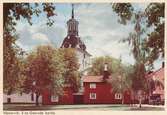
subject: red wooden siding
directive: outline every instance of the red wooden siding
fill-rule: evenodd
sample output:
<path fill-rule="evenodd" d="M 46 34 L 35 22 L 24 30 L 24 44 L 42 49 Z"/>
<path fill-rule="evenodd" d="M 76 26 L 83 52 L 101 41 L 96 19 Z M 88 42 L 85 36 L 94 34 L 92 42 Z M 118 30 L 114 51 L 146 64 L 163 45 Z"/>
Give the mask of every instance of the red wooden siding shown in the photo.
<path fill-rule="evenodd" d="M 96 83 L 96 87 L 95 89 L 91 89 L 90 86 L 90 82 L 85 82 L 84 85 L 84 103 L 87 104 L 117 104 L 122 103 L 122 100 L 120 99 L 115 99 L 115 93 L 112 92 L 112 89 L 111 84 L 110 84 L 103 82 L 98 82 Z M 130 98 L 130 94 L 129 92 L 125 92 L 124 97 L 124 103 L 126 103 L 126 104 L 130 103 L 131 97 Z M 96 99 L 90 99 L 89 95 L 91 94 L 89 93 L 96 93 Z"/>
<path fill-rule="evenodd" d="M 58 104 L 73 104 L 74 102 L 73 95 L 73 91 L 71 87 L 68 87 L 64 88 L 64 95 L 60 96 L 59 97 L 58 102 L 52 102 L 51 99 L 51 93 L 47 90 L 44 91 L 42 95 L 42 103 L 43 105 Z"/>
<path fill-rule="evenodd" d="M 73 93 L 73 91 L 71 87 L 66 87 L 64 90 L 64 95 L 59 97 L 59 101 L 58 104 L 74 104 Z"/>

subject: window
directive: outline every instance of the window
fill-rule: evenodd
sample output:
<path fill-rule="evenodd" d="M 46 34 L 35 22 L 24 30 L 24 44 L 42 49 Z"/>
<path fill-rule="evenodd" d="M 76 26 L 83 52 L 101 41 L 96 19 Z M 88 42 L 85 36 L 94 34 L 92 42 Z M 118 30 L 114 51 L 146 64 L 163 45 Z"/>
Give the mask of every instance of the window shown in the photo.
<path fill-rule="evenodd" d="M 122 99 L 122 94 L 120 93 L 116 93 L 115 95 L 115 99 Z"/>
<path fill-rule="evenodd" d="M 59 97 L 57 96 L 51 96 L 51 102 L 58 102 L 59 101 Z"/>
<path fill-rule="evenodd" d="M 92 99 L 96 99 L 96 93 L 90 93 L 89 97 L 90 96 L 89 98 Z"/>
<path fill-rule="evenodd" d="M 95 89 L 96 87 L 96 83 L 90 83 L 90 87 L 91 89 Z"/>

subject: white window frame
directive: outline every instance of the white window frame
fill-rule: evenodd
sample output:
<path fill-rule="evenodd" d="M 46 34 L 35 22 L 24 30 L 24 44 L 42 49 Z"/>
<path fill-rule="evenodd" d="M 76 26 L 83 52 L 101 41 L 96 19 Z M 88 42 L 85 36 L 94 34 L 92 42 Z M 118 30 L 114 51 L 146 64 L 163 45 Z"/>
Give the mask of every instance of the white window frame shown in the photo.
<path fill-rule="evenodd" d="M 96 89 L 96 83 L 90 83 L 90 89 Z"/>
<path fill-rule="evenodd" d="M 122 99 L 122 94 L 120 93 L 115 93 L 115 99 Z"/>
<path fill-rule="evenodd" d="M 96 93 L 90 93 L 89 95 L 89 99 L 96 99 Z"/>
<path fill-rule="evenodd" d="M 59 96 L 56 96 L 52 95 L 51 98 L 51 102 L 58 102 L 59 100 Z"/>

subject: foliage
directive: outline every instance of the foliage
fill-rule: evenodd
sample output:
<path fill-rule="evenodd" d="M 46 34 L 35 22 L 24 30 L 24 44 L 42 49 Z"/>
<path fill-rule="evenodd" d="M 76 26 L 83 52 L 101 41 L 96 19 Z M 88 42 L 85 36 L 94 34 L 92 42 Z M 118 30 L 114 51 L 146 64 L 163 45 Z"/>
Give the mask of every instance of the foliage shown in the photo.
<path fill-rule="evenodd" d="M 161 56 L 164 57 L 164 26 L 165 22 L 164 18 L 165 4 L 163 3 L 150 3 L 146 8 L 144 12 L 142 12 L 143 14 L 143 18 L 147 19 L 146 20 L 146 22 L 145 26 L 147 29 L 148 30 L 149 28 L 153 29 L 153 31 L 148 33 L 147 36 L 147 40 L 145 37 L 143 48 L 144 49 L 147 51 L 148 51 L 149 58 L 148 58 L 149 63 L 148 64 L 152 66 L 153 62 Z M 134 17 L 140 13 L 133 10 L 133 5 L 129 3 L 114 3 L 116 4 L 112 4 L 113 11 L 116 12 L 122 21 L 119 21 L 120 23 L 127 24 L 127 20 L 128 21 L 134 22 L 133 21 L 132 17 L 135 16 Z"/>
<path fill-rule="evenodd" d="M 22 17 L 27 20 L 29 24 L 32 24 L 31 20 L 33 15 L 40 16 L 38 15 L 42 12 L 45 12 L 48 19 L 48 20 L 47 24 L 49 25 L 53 24 L 53 20 L 52 20 L 49 18 L 55 15 L 54 11 L 55 9 L 55 7 L 53 3 L 42 3 L 42 8 L 42 9 L 38 6 L 41 5 L 41 4 L 37 3 L 32 4 L 28 3 L 4 3 L 3 6 L 3 14 L 4 14 L 3 18 L 4 22 L 3 23 L 5 28 L 10 26 L 10 27 L 9 31 L 13 31 L 15 29 L 14 26 L 16 25 L 16 21 L 21 19 L 21 17 Z"/>
<path fill-rule="evenodd" d="M 112 78 L 109 82 L 111 83 L 113 92 L 122 93 L 122 94 L 126 91 L 130 90 L 132 85 L 132 79 L 130 75 L 131 73 L 132 75 L 133 70 L 131 66 L 123 66 L 125 65 L 121 64 L 121 61 L 120 59 L 118 66 L 119 67 L 117 71 L 116 72 L 112 74 Z"/>
<path fill-rule="evenodd" d="M 93 59 L 92 64 L 92 66 L 89 71 L 89 74 L 94 75 L 103 75 L 104 69 L 104 64 L 107 63 L 108 65 L 108 72 L 111 73 L 109 74 L 114 73 L 118 70 L 119 66 L 119 60 L 109 56 L 104 56 L 106 57 L 100 56 L 102 57 L 97 57 Z"/>
<path fill-rule="evenodd" d="M 145 76 L 145 69 L 144 64 L 140 63 L 139 63 L 135 65 L 134 68 L 134 72 L 132 76 L 133 76 L 132 79 L 132 88 L 134 91 L 138 91 L 141 90 L 147 92 L 148 90 L 148 86 Z"/>
<path fill-rule="evenodd" d="M 141 90 L 145 91 L 147 90 L 145 74 L 146 70 L 145 68 L 145 64 L 146 64 L 148 60 L 148 56 L 146 55 L 146 51 L 144 50 L 143 49 L 142 45 L 144 44 L 141 42 L 141 38 L 138 32 L 133 32 L 135 33 L 130 33 L 128 37 L 129 38 L 124 39 L 123 42 L 128 42 L 131 47 L 131 53 L 132 53 L 135 60 L 134 70 L 132 75 L 132 89 L 135 91 Z"/>
<path fill-rule="evenodd" d="M 59 95 L 63 94 L 63 89 L 64 79 L 63 74 L 65 71 L 65 64 L 62 62 L 64 61 L 63 54 L 56 49 L 55 49 L 51 46 L 41 46 L 37 47 L 36 51 L 31 52 L 26 59 L 26 65 L 27 69 L 26 71 L 27 79 L 25 83 L 25 90 L 29 92 L 31 92 L 29 91 L 35 92 L 40 95 L 44 90 L 48 89 L 52 94 Z"/>
<path fill-rule="evenodd" d="M 135 20 L 135 29 L 134 27 L 135 32 L 129 34 L 128 38 L 123 40 L 123 42 L 128 42 L 132 49 L 132 53 L 136 62 L 134 66 L 134 72 L 135 73 L 131 74 L 133 79 L 132 80 L 132 87 L 134 91 L 137 91 L 142 90 L 146 92 L 147 92 L 149 86 L 147 85 L 145 75 L 145 67 L 148 65 L 152 66 L 154 61 L 159 58 L 159 57 L 162 53 L 162 58 L 164 55 L 164 8 L 165 4 L 163 3 L 150 3 L 147 7 L 144 12 L 138 11 L 140 12 L 134 12 L 136 11 L 131 12 L 129 11 L 131 10 L 125 11 L 128 13 L 130 12 L 133 17 L 134 14 Z M 146 29 L 152 28 L 150 29 L 154 30 L 148 33 L 146 38 L 142 38 L 141 34 L 145 34 L 142 29 L 141 26 L 142 19 L 144 19 L 146 20 L 146 24 L 142 24 L 144 25 Z M 123 9 L 122 7 L 117 8 L 113 7 L 113 10 L 117 13 L 119 14 Z M 132 21 L 132 19 L 128 18 L 124 18 L 127 16 L 121 16 L 119 17 L 125 19 L 125 21 Z M 126 4 L 121 4 L 125 6 L 124 7 L 130 3 L 124 3 Z M 120 3 L 115 3 L 119 6 L 120 6 Z"/>
<path fill-rule="evenodd" d="M 27 20 L 29 24 L 32 24 L 31 20 L 33 15 L 40 16 L 38 15 L 42 12 L 45 12 L 47 16 L 48 20 L 47 25 L 52 25 L 53 21 L 49 18 L 55 15 L 54 14 L 55 6 L 51 3 L 42 3 L 43 9 L 40 9 L 38 3 L 33 4 L 25 3 L 4 3 L 3 6 L 3 50 L 3 61 L 4 59 L 3 66 L 3 71 L 4 75 L 3 77 L 4 81 L 4 85 L 3 90 L 4 88 L 4 93 L 12 93 L 13 91 L 17 91 L 16 89 L 21 90 L 17 88 L 19 84 L 22 84 L 23 80 L 22 76 L 21 78 L 22 80 L 20 83 L 19 77 L 23 75 L 20 75 L 23 63 L 20 61 L 20 57 L 24 56 L 25 54 L 25 53 L 22 49 L 18 47 L 16 43 L 15 43 L 18 38 L 18 36 L 15 36 L 15 27 L 17 23 L 16 22 L 22 18 L 20 17 L 22 17 Z"/>
<path fill-rule="evenodd" d="M 163 3 L 152 3 L 150 4 L 149 4 L 147 8 L 145 10 L 146 15 L 148 19 L 147 22 L 147 26 L 150 27 L 154 27 L 154 30 L 150 33 L 148 34 L 148 38 L 146 42 L 146 46 L 153 50 L 151 50 L 151 54 L 150 59 L 152 58 L 151 62 L 152 62 L 159 57 L 160 54 L 163 58 L 164 56 L 164 33 L 165 21 L 164 17 L 165 13 L 164 14 L 165 10 L 165 4 Z"/>
<path fill-rule="evenodd" d="M 76 54 L 76 50 L 72 48 L 62 48 L 64 49 L 59 49 L 59 51 L 63 53 L 64 58 L 65 68 L 66 70 L 64 74 L 65 78 L 65 83 L 69 84 L 73 87 L 74 91 L 78 91 L 78 89 L 80 86 L 80 76 L 78 71 L 79 67 L 78 58 L 77 60 Z"/>
<path fill-rule="evenodd" d="M 17 35 L 12 36 L 8 35 L 5 35 L 6 39 L 4 39 L 4 47 L 3 64 L 3 76 L 4 74 L 3 82 L 4 86 L 3 87 L 3 92 L 9 95 L 14 92 L 19 91 L 20 93 L 21 87 L 25 78 L 24 73 L 24 65 L 23 52 L 20 48 L 15 45 L 11 45 L 11 44 L 11 42 L 9 43 L 7 41 L 7 39 L 11 39 L 11 40 L 15 41 L 17 37 Z M 9 44 L 10 44 L 9 46 L 8 44 Z"/>
<path fill-rule="evenodd" d="M 69 85 L 76 91 L 78 90 L 80 83 L 79 75 L 78 71 L 79 67 L 77 59 L 75 50 L 73 49 L 68 48 L 66 49 L 56 49 L 53 47 L 49 45 L 45 45 L 47 46 L 40 46 L 34 51 L 33 51 L 27 56 L 26 61 L 26 80 L 24 83 L 24 91 L 28 93 L 29 92 L 35 92 L 38 96 L 42 94 L 42 93 L 47 90 L 52 93 L 50 94 L 57 95 L 63 95 L 64 93 L 64 87 L 68 86 Z"/>
<path fill-rule="evenodd" d="M 113 3 L 112 5 L 113 11 L 117 13 L 120 18 L 118 21 L 120 22 L 120 23 L 125 25 L 129 19 L 130 20 L 132 17 L 133 12 L 133 8 L 131 4 L 132 3 Z"/>

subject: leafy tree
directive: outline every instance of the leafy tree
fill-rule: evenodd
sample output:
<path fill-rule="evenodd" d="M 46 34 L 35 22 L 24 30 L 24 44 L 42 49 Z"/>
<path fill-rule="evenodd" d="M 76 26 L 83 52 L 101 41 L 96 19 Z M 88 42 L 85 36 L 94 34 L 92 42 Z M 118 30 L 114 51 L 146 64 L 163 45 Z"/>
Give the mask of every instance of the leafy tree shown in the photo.
<path fill-rule="evenodd" d="M 144 12 L 143 11 L 143 16 L 146 20 L 146 22 L 145 26 L 148 30 L 148 28 L 154 29 L 152 30 L 154 31 L 147 33 L 147 37 L 144 42 L 146 51 L 147 51 L 151 52 L 149 56 L 148 65 L 149 63 L 152 67 L 152 63 L 161 56 L 164 57 L 164 27 L 165 21 L 164 17 L 165 5 L 164 3 L 150 3 L 146 8 Z M 126 25 L 128 21 L 134 22 L 133 21 L 135 16 L 138 15 L 138 12 L 135 12 L 132 4 L 128 3 L 116 3 L 112 4 L 113 11 L 117 13 L 120 18 L 120 20 L 119 22 L 125 25 Z"/>
<path fill-rule="evenodd" d="M 164 34 L 165 30 L 164 29 L 165 25 L 165 21 L 164 17 L 165 13 L 164 14 L 165 10 L 165 4 L 163 3 L 151 3 L 151 5 L 150 3 L 146 9 L 145 8 L 145 13 L 147 17 L 148 21 L 147 19 L 147 27 L 151 27 L 153 28 L 154 26 L 154 30 L 150 33 L 149 32 L 148 37 L 146 42 L 146 46 L 150 48 L 151 49 L 150 62 L 151 63 L 155 60 L 160 56 L 164 57 Z"/>
<path fill-rule="evenodd" d="M 3 67 L 3 76 L 4 74 L 3 82 L 4 86 L 3 87 L 3 92 L 7 94 L 8 95 L 17 91 L 17 92 L 19 91 L 20 93 L 22 83 L 25 78 L 24 73 L 24 60 L 23 56 L 24 58 L 23 52 L 20 48 L 15 45 L 11 45 L 11 44 L 11 42 L 9 43 L 7 41 L 7 39 L 13 39 L 11 40 L 15 41 L 17 37 L 17 35 L 11 36 L 9 35 L 4 37 L 6 37 L 6 39 L 4 39 L 4 50 L 3 54 L 4 52 L 3 59 L 4 59 L 3 62 L 4 62 Z M 10 44 L 9 46 L 8 44 L 9 44 Z"/>
<path fill-rule="evenodd" d="M 36 50 L 32 52 L 27 56 L 26 65 L 27 69 L 26 71 L 27 79 L 25 83 L 25 90 L 28 92 L 35 92 L 36 94 L 36 103 L 38 106 L 38 99 L 42 92 L 47 90 L 51 92 L 51 94 L 58 95 L 62 95 L 63 93 L 64 75 L 63 77 L 65 70 L 66 72 L 64 60 L 64 56 L 62 52 L 61 52 L 57 49 L 55 49 L 51 46 L 39 46 Z"/>
<path fill-rule="evenodd" d="M 64 58 L 65 68 L 66 70 L 64 74 L 65 78 L 65 82 L 66 84 L 70 84 L 73 88 L 74 91 L 77 92 L 79 87 L 80 87 L 80 76 L 78 71 L 79 67 L 78 59 L 77 58 L 76 54 L 76 50 L 72 48 L 64 48 L 62 49 L 62 48 L 58 50 L 63 53 Z"/>
<path fill-rule="evenodd" d="M 113 79 L 109 80 L 109 84 L 110 82 L 112 86 L 112 91 L 116 93 L 121 93 L 122 95 L 122 104 L 124 104 L 124 94 L 126 91 L 130 91 L 132 86 L 132 79 L 130 75 L 132 73 L 132 69 L 131 66 L 123 66 L 123 64 L 121 64 L 121 59 L 118 64 L 118 67 L 116 72 L 112 74 L 112 78 Z"/>
<path fill-rule="evenodd" d="M 135 30 L 134 32 L 129 34 L 128 38 L 124 39 L 123 42 L 128 42 L 131 48 L 131 51 L 135 60 L 134 71 L 135 72 L 131 75 L 133 76 L 132 79 L 132 88 L 134 92 L 135 95 L 138 95 L 139 103 L 141 108 L 142 94 L 142 92 L 147 92 L 148 88 L 145 76 L 146 72 L 145 65 L 148 61 L 148 59 L 149 55 L 147 51 L 146 53 L 146 50 L 144 50 L 143 45 L 143 40 L 141 35 L 143 34 L 140 24 L 141 23 L 141 19 L 143 15 L 139 13 L 140 14 L 137 14 L 135 18 L 136 18 Z M 147 54 L 148 54 L 147 56 L 146 54 Z"/>
<path fill-rule="evenodd" d="M 128 41 L 132 48 L 132 53 L 136 61 L 134 68 L 134 74 L 132 74 L 133 78 L 132 83 L 133 81 L 132 87 L 135 92 L 141 92 L 141 90 L 147 92 L 148 88 L 147 84 L 146 86 L 145 71 L 146 71 L 145 67 L 148 65 L 150 65 L 152 67 L 154 61 L 162 54 L 162 58 L 164 55 L 164 8 L 165 4 L 163 3 L 150 3 L 147 7 L 144 12 L 136 12 L 132 10 L 133 8 L 133 6 L 128 3 L 123 4 L 117 3 L 114 6 L 113 4 L 113 9 L 124 22 L 126 22 L 122 24 L 126 24 L 127 21 L 131 21 L 135 20 L 135 31 L 134 33 L 130 33 L 128 39 L 124 40 L 124 42 Z M 145 33 L 144 32 L 141 27 L 140 24 L 143 20 L 141 19 L 145 18 L 146 22 L 146 24 L 144 24 L 146 29 L 150 28 L 154 30 L 153 31 L 147 34 L 147 38 L 142 39 L 141 35 Z M 130 16 L 130 18 L 126 18 L 126 15 L 119 15 L 122 14 L 122 13 Z M 141 108 L 141 94 L 139 97 L 140 106 Z M 127 8 L 127 6 L 131 7 L 129 8 Z M 131 17 L 135 17 L 134 19 Z M 126 7 L 126 10 L 123 9 L 125 9 Z"/>
<path fill-rule="evenodd" d="M 120 23 L 126 25 L 127 23 L 127 21 L 132 19 L 134 9 L 131 3 L 112 3 L 112 5 L 113 11 L 117 13 L 120 18 L 118 21 Z"/>
<path fill-rule="evenodd" d="M 104 56 L 106 57 L 101 56 L 103 57 L 98 57 L 94 58 L 92 62 L 92 66 L 89 71 L 89 74 L 94 75 L 103 75 L 104 69 L 104 64 L 107 63 L 108 65 L 108 71 L 111 75 L 111 73 L 115 73 L 118 69 L 119 60 L 109 56 Z"/>
<path fill-rule="evenodd" d="M 17 21 L 23 18 L 27 20 L 29 24 L 32 24 L 31 20 L 33 15 L 40 16 L 38 15 L 42 12 L 45 12 L 47 16 L 48 20 L 47 25 L 52 25 L 53 23 L 53 22 L 50 17 L 54 16 L 55 15 L 54 10 L 55 10 L 55 6 L 51 3 L 44 3 L 40 4 L 44 7 L 41 9 L 39 8 L 39 4 L 37 3 L 33 4 L 25 3 L 3 3 L 3 50 L 4 48 L 3 53 L 3 73 L 4 85 L 3 89 L 4 93 L 8 93 L 9 94 L 16 90 L 15 86 L 16 87 L 20 84 L 18 78 L 18 77 L 20 73 L 20 68 L 22 67 L 19 67 L 22 62 L 19 58 L 20 57 L 24 56 L 25 52 L 23 52 L 23 50 L 16 45 L 18 44 L 15 43 L 18 38 L 19 37 L 15 35 L 15 27 L 17 23 Z M 22 80 L 24 79 L 22 78 L 21 78 Z"/>

